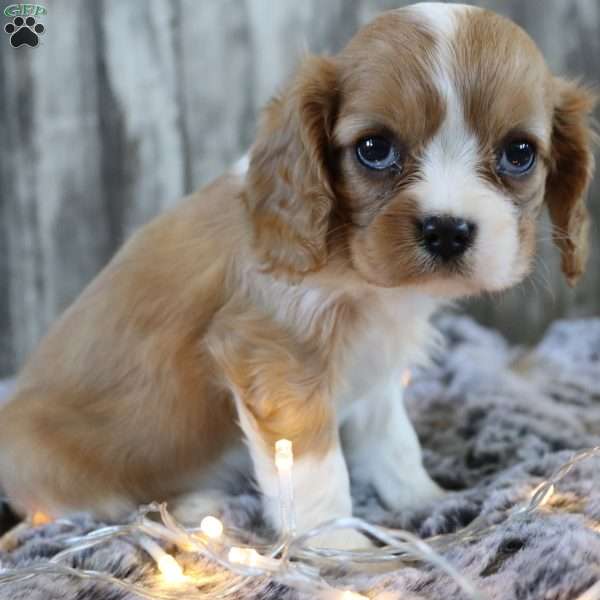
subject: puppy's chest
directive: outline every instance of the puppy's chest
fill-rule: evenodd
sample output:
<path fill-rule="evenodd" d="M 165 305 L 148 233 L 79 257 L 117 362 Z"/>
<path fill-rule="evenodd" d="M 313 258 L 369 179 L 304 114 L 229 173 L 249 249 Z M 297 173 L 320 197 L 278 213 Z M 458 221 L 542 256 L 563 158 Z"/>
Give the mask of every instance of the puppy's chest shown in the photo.
<path fill-rule="evenodd" d="M 422 360 L 428 337 L 432 332 L 429 323 L 429 318 L 436 305 L 426 298 L 398 290 L 383 290 L 378 293 L 370 292 L 363 295 L 329 294 L 317 288 L 289 287 L 281 285 L 277 288 L 268 288 L 270 293 L 259 296 L 261 308 L 290 336 L 290 343 L 301 349 L 300 355 L 309 356 L 319 347 L 319 369 L 332 394 L 332 400 L 341 418 L 358 402 L 371 400 L 393 381 L 400 381 L 402 370 Z"/>
<path fill-rule="evenodd" d="M 388 385 L 391 380 L 400 379 L 402 371 L 409 365 L 417 350 L 410 326 L 403 326 L 399 320 L 388 314 L 382 314 L 369 319 L 364 329 L 358 332 L 340 352 L 341 358 L 334 388 L 334 401 L 341 420 L 357 403 L 370 401 L 382 387 Z"/>

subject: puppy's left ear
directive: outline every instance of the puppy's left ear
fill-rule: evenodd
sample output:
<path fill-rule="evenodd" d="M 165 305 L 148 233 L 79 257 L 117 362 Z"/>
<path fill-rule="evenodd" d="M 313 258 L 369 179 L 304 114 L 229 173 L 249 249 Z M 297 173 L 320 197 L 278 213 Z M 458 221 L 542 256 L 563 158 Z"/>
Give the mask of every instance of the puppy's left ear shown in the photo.
<path fill-rule="evenodd" d="M 594 170 L 594 159 L 592 147 L 595 136 L 590 125 L 590 116 L 597 99 L 592 92 L 574 83 L 556 78 L 555 83 L 556 100 L 554 110 L 551 146 L 551 165 L 546 184 L 546 201 L 554 229 L 554 241 L 561 251 L 561 267 L 564 275 L 570 286 L 574 286 L 584 271 L 589 252 L 588 241 L 589 217 L 586 205 L 586 195 Z"/>
<path fill-rule="evenodd" d="M 288 88 L 267 105 L 251 155 L 244 194 L 244 198 L 254 230 L 254 249 L 265 271 L 282 274 L 296 278 L 322 267 L 326 260 L 330 214 L 334 204 L 328 162 L 337 98 L 337 68 L 332 60 L 324 57 L 309 57 L 303 62 Z"/>

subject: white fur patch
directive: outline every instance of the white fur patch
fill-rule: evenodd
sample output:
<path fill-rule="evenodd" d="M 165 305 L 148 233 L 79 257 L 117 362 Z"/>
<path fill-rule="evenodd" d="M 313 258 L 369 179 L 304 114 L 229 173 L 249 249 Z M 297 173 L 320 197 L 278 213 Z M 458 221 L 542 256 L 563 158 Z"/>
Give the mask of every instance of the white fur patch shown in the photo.
<path fill-rule="evenodd" d="M 463 4 L 449 4 L 438 2 L 422 2 L 409 7 L 412 12 L 419 14 L 428 25 L 433 28 L 443 37 L 450 40 L 454 35 L 456 28 L 456 16 L 461 13 L 473 7 Z"/>
<path fill-rule="evenodd" d="M 471 6 L 426 3 L 414 6 L 438 34 L 436 69 L 433 75 L 435 84 L 446 103 L 446 117 L 440 129 L 425 150 L 422 165 L 423 179 L 412 188 L 424 216 L 451 216 L 472 222 L 477 226 L 475 242 L 466 257 L 472 269 L 472 274 L 464 278 L 456 277 L 430 285 L 431 290 L 452 297 L 503 289 L 514 283 L 521 275 L 517 262 L 519 254 L 518 215 L 515 207 L 509 198 L 494 188 L 482 178 L 478 171 L 480 148 L 475 133 L 470 130 L 464 118 L 464 102 L 451 76 L 454 57 L 451 46 L 456 30 L 456 16 Z"/>
<path fill-rule="evenodd" d="M 345 358 L 335 400 L 340 422 L 353 412 L 357 403 L 361 403 L 385 382 L 398 379 L 404 369 L 426 361 L 428 352 L 436 341 L 436 335 L 429 322 L 429 317 L 438 306 L 439 302 L 423 294 L 421 290 L 399 289 L 381 289 L 376 297 L 365 307 L 368 313 L 364 328 L 358 331 L 355 339 L 351 340 L 345 348 Z"/>
<path fill-rule="evenodd" d="M 517 263 L 519 247 L 517 210 L 511 200 L 482 180 L 477 171 L 477 157 L 473 140 L 457 131 L 454 137 L 448 133 L 456 127 L 450 120 L 426 151 L 423 163 L 423 180 L 413 187 L 424 215 L 448 215 L 468 220 L 477 226 L 474 246 L 468 251 L 467 258 L 472 266 L 471 283 L 474 288 L 470 292 L 501 289 L 513 283 L 518 274 Z"/>

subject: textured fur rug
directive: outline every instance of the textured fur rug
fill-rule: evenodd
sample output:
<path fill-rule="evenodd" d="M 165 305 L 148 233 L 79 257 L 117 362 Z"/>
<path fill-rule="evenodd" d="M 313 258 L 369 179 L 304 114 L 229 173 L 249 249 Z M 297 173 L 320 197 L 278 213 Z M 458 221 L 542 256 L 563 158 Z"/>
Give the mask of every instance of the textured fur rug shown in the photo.
<path fill-rule="evenodd" d="M 462 317 L 446 317 L 439 322 L 448 339 L 448 348 L 431 368 L 415 377 L 408 391 L 409 407 L 425 449 L 426 465 L 436 481 L 452 492 L 438 503 L 411 514 L 395 514 L 381 508 L 371 490 L 355 485 L 354 494 L 358 514 L 373 522 L 409 529 L 424 537 L 460 529 L 481 514 L 498 528 L 478 540 L 456 545 L 444 555 L 461 572 L 472 579 L 487 599 L 517 600 L 536 599 L 559 600 L 576 598 L 600 579 L 600 458 L 581 462 L 560 485 L 543 510 L 522 520 L 504 522 L 508 509 L 527 500 L 533 489 L 578 450 L 600 443 L 600 319 L 558 322 L 531 353 L 512 348 L 498 335 Z M 344 588 L 352 585 L 372 598 L 387 590 L 386 598 L 446 600 L 463 597 L 454 582 L 440 570 L 423 565 L 403 568 L 392 573 L 369 577 L 358 574 L 343 580 Z M 116 600 L 128 597 L 126 593 L 103 584 L 60 577 L 39 576 L 26 582 L 0 587 L 0 599 L 39 599 Z M 156 584 L 156 571 L 150 559 L 132 543 L 121 540 L 85 552 L 73 560 L 77 567 L 106 571 L 139 583 Z M 90 531 L 99 525 L 82 516 L 69 524 L 56 523 L 25 532 L 13 552 L 0 554 L 0 567 L 25 566 L 49 558 L 63 548 L 61 537 Z M 224 519 L 250 530 L 261 531 L 259 503 L 251 488 L 247 486 L 224 507 Z M 258 587 L 251 582 L 239 595 L 244 598 L 306 598 L 279 586 Z M 179 555 L 180 563 L 188 564 L 189 557 Z"/>

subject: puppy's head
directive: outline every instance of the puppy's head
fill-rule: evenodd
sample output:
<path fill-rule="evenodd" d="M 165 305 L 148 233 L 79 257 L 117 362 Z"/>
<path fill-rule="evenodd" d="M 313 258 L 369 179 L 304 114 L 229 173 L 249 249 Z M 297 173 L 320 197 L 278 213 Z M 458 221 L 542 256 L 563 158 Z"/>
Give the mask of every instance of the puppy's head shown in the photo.
<path fill-rule="evenodd" d="M 336 58 L 307 58 L 289 88 L 268 106 L 251 157 L 245 196 L 255 230 L 255 247 L 267 270 L 296 275 L 318 270 L 329 264 L 342 265 L 375 286 L 390 287 L 419 284 L 433 292 L 453 297 L 503 289 L 521 280 L 530 271 L 535 246 L 535 219 L 546 204 L 554 226 L 555 240 L 562 253 L 562 268 L 570 285 L 583 273 L 587 251 L 588 218 L 584 200 L 594 166 L 588 118 L 594 103 L 592 95 L 579 85 L 553 77 L 532 40 L 514 23 L 487 11 L 466 6 L 426 3 L 386 13 L 361 30 Z"/>

